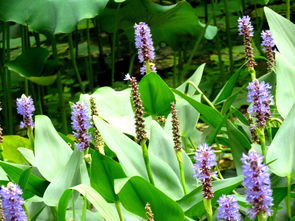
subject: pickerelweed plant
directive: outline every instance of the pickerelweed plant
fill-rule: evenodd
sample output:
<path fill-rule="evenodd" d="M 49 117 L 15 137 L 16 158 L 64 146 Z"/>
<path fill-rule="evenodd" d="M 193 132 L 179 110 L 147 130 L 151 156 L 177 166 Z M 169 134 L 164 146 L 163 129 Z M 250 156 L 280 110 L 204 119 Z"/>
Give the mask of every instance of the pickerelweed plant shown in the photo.
<path fill-rule="evenodd" d="M 130 69 L 130 73 L 125 75 L 125 89 L 117 91 L 109 87 L 96 88 L 93 93 L 83 94 L 71 104 L 62 103 L 71 110 L 71 116 L 65 116 L 67 121 L 71 121 L 71 132 L 62 133 L 54 128 L 55 121 L 44 115 L 32 115 L 40 112 L 40 103 L 38 98 L 23 95 L 16 100 L 16 111 L 23 117 L 20 126 L 28 131 L 27 136 L 20 130 L 18 135 L 7 135 L 0 130 L 0 143 L 3 147 L 1 163 L 0 180 L 1 220 L 60 220 L 139 221 L 143 220 L 154 221 L 222 220 L 226 221 L 243 220 L 283 220 L 294 219 L 294 205 L 295 143 L 293 137 L 295 133 L 295 106 L 277 99 L 283 92 L 294 100 L 293 76 L 295 67 L 287 60 L 295 57 L 294 52 L 286 51 L 285 42 L 291 43 L 287 46 L 295 49 L 295 43 L 285 29 L 281 30 L 276 24 L 287 25 L 295 33 L 295 25 L 266 8 L 266 14 L 271 31 L 262 31 L 262 45 L 267 58 L 255 57 L 252 45 L 254 30 L 248 15 L 238 19 L 239 34 L 243 36 L 247 66 L 245 71 L 243 66 L 231 76 L 219 92 L 210 95 L 204 84 L 200 84 L 205 64 L 198 67 L 194 74 L 175 89 L 168 86 L 162 78 L 162 70 L 155 63 L 155 51 L 151 32 L 158 28 L 154 23 L 157 18 L 151 17 L 145 22 L 133 21 L 131 26 L 135 31 L 135 47 L 140 65 Z M 119 5 L 115 20 L 122 17 L 125 12 L 124 5 L 134 3 L 130 0 Z M 178 18 L 177 10 L 174 14 L 165 13 L 165 16 Z M 154 40 L 157 53 L 162 49 Z M 288 90 L 281 86 L 285 84 L 293 86 Z M 181 0 L 182 7 L 187 7 L 187 2 Z M 162 11 L 153 3 L 154 10 Z M 184 61 L 187 56 L 179 53 Z M 250 71 L 250 76 L 241 75 Z M 274 41 L 278 50 L 274 50 Z M 184 64 L 174 62 L 180 66 Z"/>

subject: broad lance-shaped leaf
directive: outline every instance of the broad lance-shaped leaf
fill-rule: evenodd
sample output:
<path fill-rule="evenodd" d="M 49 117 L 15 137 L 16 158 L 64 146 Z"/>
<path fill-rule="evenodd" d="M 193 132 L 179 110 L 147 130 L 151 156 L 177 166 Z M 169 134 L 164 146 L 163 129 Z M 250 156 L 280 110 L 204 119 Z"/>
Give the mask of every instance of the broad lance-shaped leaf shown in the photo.
<path fill-rule="evenodd" d="M 135 176 L 126 181 L 122 187 L 120 182 L 120 188 L 115 189 L 120 191 L 118 193 L 120 200 L 125 208 L 131 212 L 136 214 L 146 219 L 146 214 L 144 208 L 147 202 L 149 203 L 153 212 L 155 220 L 163 221 L 166 220 L 173 221 L 177 221 L 184 220 L 184 215 L 182 210 L 178 204 L 154 186 L 147 181 L 141 177 Z"/>
<path fill-rule="evenodd" d="M 295 26 L 292 22 L 275 12 L 269 8 L 265 7 L 264 9 L 267 20 L 274 39 L 274 41 L 280 52 L 281 53 L 285 56 L 290 63 L 293 63 L 295 59 L 295 38 L 294 40 L 295 32 Z"/>
<path fill-rule="evenodd" d="M 170 113 L 171 109 L 171 102 L 174 102 L 175 100 L 174 94 L 173 94 L 168 86 L 162 78 L 157 74 L 153 72 L 152 72 L 148 74 L 147 74 L 143 77 L 139 83 L 139 90 L 143 104 L 145 112 L 150 115 L 155 116 L 166 116 Z"/>
<path fill-rule="evenodd" d="M 158 123 L 154 121 L 152 121 L 151 129 L 151 133 L 149 145 L 149 153 L 151 153 L 157 156 L 167 163 L 174 171 L 180 182 L 180 172 L 178 162 L 176 156 L 175 149 L 174 151 L 173 137 L 168 135 Z M 194 174 L 192 162 L 185 152 L 186 151 L 182 151 L 184 169 L 186 184 L 189 193 L 191 191 L 195 188 L 196 184 L 196 179 L 194 178 Z"/>
<path fill-rule="evenodd" d="M 72 154 L 65 167 L 60 169 L 59 171 L 60 171 L 53 179 L 46 190 L 43 197 L 45 203 L 50 206 L 57 206 L 59 200 L 65 189 L 67 189 L 71 187 L 82 183 L 85 184 L 89 184 L 89 179 L 86 168 L 85 161 L 81 159 L 83 159 L 83 152 L 81 152 L 76 149 L 74 150 Z"/>
<path fill-rule="evenodd" d="M 68 144 L 61 138 L 55 129 L 50 120 L 47 116 L 43 115 L 37 115 L 35 118 L 35 141 L 34 145 L 35 155 L 35 162 L 38 169 L 44 178 L 45 177 L 48 181 L 52 181 L 57 174 L 59 172 L 64 169 L 67 163 L 70 158 L 72 151 Z"/>
<path fill-rule="evenodd" d="M 113 203 L 117 201 L 118 201 L 118 197 L 115 193 L 114 186 L 114 180 L 117 179 L 126 177 L 125 173 L 124 172 L 119 163 L 106 156 L 103 155 L 95 151 L 92 155 L 91 172 L 90 176 L 91 186 L 105 198 L 108 202 L 112 202 Z"/>
<path fill-rule="evenodd" d="M 93 188 L 89 186 L 84 184 L 80 184 L 80 185 L 72 187 L 71 189 L 78 191 L 81 194 L 87 198 L 87 199 L 102 216 L 108 221 L 119 221 L 119 217 L 117 213 L 115 211 L 111 204 L 107 203 L 102 196 L 97 193 Z"/>
<path fill-rule="evenodd" d="M 79 21 L 86 18 L 92 18 L 99 14 L 102 9 L 106 6 L 108 0 L 20 0 L 0 0 L 0 6 L 1 10 L 0 15 L 0 19 L 4 21 L 13 21 L 20 24 L 29 25 L 30 29 L 37 32 L 50 35 L 58 33 L 68 33 L 72 32 Z"/>
<path fill-rule="evenodd" d="M 98 117 L 94 117 L 94 121 L 96 126 L 101 133 L 103 139 L 109 148 L 114 152 L 115 152 L 125 173 L 129 177 L 136 176 L 140 176 L 148 180 L 145 164 L 143 159 L 141 146 L 140 146 L 128 137 L 112 127 L 104 121 Z M 149 155 L 152 170 L 156 187 L 172 198 L 177 200 L 183 196 L 183 192 L 180 181 L 175 173 L 169 165 L 158 157 L 151 153 Z"/>
<path fill-rule="evenodd" d="M 177 90 L 181 91 L 182 92 L 191 96 L 195 94 L 196 90 L 191 84 L 188 84 L 189 81 L 193 82 L 196 86 L 198 86 L 201 80 L 206 63 L 204 63 L 198 67 L 192 76 L 183 83 L 178 87 L 177 86 Z"/>
<path fill-rule="evenodd" d="M 278 110 L 282 117 L 286 117 L 291 109 L 295 101 L 295 67 L 292 62 L 291 64 L 288 59 L 280 53 L 276 53 L 276 70 L 275 68 L 277 82 L 276 95 L 276 102 Z"/>
<path fill-rule="evenodd" d="M 278 131 L 275 136 L 271 144 L 268 149 L 267 154 L 266 160 L 270 163 L 269 166 L 270 170 L 277 175 L 282 177 L 291 176 L 295 176 L 295 141 L 294 137 L 295 131 L 295 106 L 294 104 L 291 110 Z"/>

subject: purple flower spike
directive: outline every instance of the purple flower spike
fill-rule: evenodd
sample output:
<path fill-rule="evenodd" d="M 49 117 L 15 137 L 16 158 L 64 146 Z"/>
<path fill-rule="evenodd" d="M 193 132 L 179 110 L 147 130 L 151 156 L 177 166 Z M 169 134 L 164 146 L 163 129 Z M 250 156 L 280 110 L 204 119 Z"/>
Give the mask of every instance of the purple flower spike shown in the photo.
<path fill-rule="evenodd" d="M 253 102 L 253 106 L 249 109 L 249 113 L 254 117 L 256 118 L 256 122 L 252 125 L 252 128 L 262 128 L 266 126 L 266 121 L 269 120 L 271 114 L 270 111 L 270 104 L 272 104 L 273 100 L 273 98 L 270 91 L 271 87 L 267 82 L 266 84 L 263 80 L 260 84 L 258 80 L 254 80 L 248 84 L 248 97 L 247 101 L 249 102 Z"/>
<path fill-rule="evenodd" d="M 254 33 L 253 31 L 253 27 L 251 23 L 251 18 L 248 16 L 243 16 L 243 17 L 238 19 L 238 25 L 239 35 L 244 35 L 244 36 L 246 35 L 252 37 L 253 37 Z"/>
<path fill-rule="evenodd" d="M 141 63 L 148 62 L 153 62 L 153 61 L 155 58 L 153 42 L 151 37 L 152 37 L 149 26 L 145 23 L 144 22 L 140 22 L 140 23 L 134 25 L 135 31 L 135 45 L 138 50 L 138 56 L 139 60 Z"/>
<path fill-rule="evenodd" d="M 199 179 L 202 183 L 203 189 L 203 194 L 204 198 L 209 199 L 213 198 L 212 183 L 212 178 L 211 176 L 216 174 L 215 172 L 211 172 L 212 166 L 213 168 L 216 164 L 216 156 L 214 152 L 209 145 L 205 143 L 201 145 L 199 145 L 194 158 L 196 162 L 195 161 L 194 167 L 195 173 L 195 177 Z"/>
<path fill-rule="evenodd" d="M 219 206 L 218 211 L 218 218 L 219 220 L 230 221 L 240 221 L 241 219 L 241 215 L 239 212 L 239 205 L 238 205 L 236 197 L 233 195 L 225 196 L 227 195 L 223 195 L 219 198 L 218 202 Z"/>
<path fill-rule="evenodd" d="M 275 44 L 273 39 L 272 34 L 270 30 L 265 30 L 267 31 L 262 31 L 261 35 L 262 39 L 263 40 L 261 45 L 262 45 L 265 52 L 268 60 L 267 64 L 268 70 L 268 72 L 270 72 L 272 71 L 272 67 L 275 65 L 274 50 Z"/>
<path fill-rule="evenodd" d="M 23 205 L 25 200 L 21 197 L 22 191 L 19 186 L 13 183 L 9 182 L 7 185 L 7 187 L 3 186 L 0 189 L 0 195 L 2 203 L 2 208 L 3 212 L 4 220 L 11 221 L 27 221 L 27 217 L 24 211 Z"/>
<path fill-rule="evenodd" d="M 75 130 L 74 134 L 73 134 L 78 141 L 76 145 L 78 149 L 78 150 L 82 151 L 87 149 L 90 145 L 91 140 L 91 136 L 89 132 L 88 131 L 91 126 L 90 119 L 90 118 L 87 113 L 87 109 L 86 104 L 85 104 L 81 102 L 77 102 L 77 103 L 72 105 L 72 114 L 71 118 L 72 122 L 72 128 Z"/>
<path fill-rule="evenodd" d="M 23 121 L 21 121 L 20 126 L 22 128 L 27 128 L 34 127 L 34 124 L 32 116 L 33 116 L 33 112 L 35 111 L 35 108 L 33 100 L 29 95 L 27 98 L 27 96 L 23 94 L 21 97 L 16 100 L 17 109 L 17 113 L 23 116 Z"/>
<path fill-rule="evenodd" d="M 250 151 L 247 155 L 243 154 L 241 161 L 243 162 L 243 173 L 244 177 L 243 184 L 246 189 L 246 199 L 252 206 L 247 212 L 250 218 L 254 219 L 257 215 L 262 214 L 269 216 L 271 216 L 273 212 L 271 208 L 273 205 L 272 191 L 270 185 L 270 179 L 267 166 L 263 165 L 263 156 L 258 153 L 254 151 Z"/>
<path fill-rule="evenodd" d="M 253 27 L 250 20 L 251 20 L 249 16 L 243 16 L 243 17 L 238 19 L 238 25 L 239 35 L 242 35 L 244 38 L 245 53 L 246 57 L 247 65 L 248 68 L 254 69 L 254 65 L 255 67 L 257 65 L 254 59 L 254 54 L 251 42 L 251 40 L 254 34 L 253 29 Z"/>

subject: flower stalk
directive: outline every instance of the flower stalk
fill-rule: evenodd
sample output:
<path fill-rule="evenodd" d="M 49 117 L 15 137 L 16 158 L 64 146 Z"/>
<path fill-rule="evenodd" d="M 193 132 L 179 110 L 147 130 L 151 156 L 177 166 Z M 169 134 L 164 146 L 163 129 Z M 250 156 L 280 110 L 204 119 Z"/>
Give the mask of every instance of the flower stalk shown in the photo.
<path fill-rule="evenodd" d="M 174 144 L 174 148 L 178 162 L 179 166 L 181 182 L 185 196 L 187 193 L 187 191 L 185 177 L 183 161 L 182 152 L 181 138 L 180 133 L 178 116 L 177 115 L 175 102 L 174 104 L 172 101 L 171 105 L 172 123 L 172 131 Z"/>
<path fill-rule="evenodd" d="M 149 158 L 148 149 L 146 144 L 147 138 L 147 134 L 145 128 L 144 109 L 139 91 L 139 89 L 137 81 L 135 77 L 132 77 L 128 74 L 127 73 L 124 79 L 124 80 L 128 80 L 130 81 L 131 91 L 131 98 L 132 98 L 135 111 L 135 123 L 136 139 L 137 143 L 139 143 L 142 148 L 143 159 L 144 159 L 145 164 L 147 173 L 150 183 L 154 185 L 154 181 L 152 173 L 152 171 Z"/>

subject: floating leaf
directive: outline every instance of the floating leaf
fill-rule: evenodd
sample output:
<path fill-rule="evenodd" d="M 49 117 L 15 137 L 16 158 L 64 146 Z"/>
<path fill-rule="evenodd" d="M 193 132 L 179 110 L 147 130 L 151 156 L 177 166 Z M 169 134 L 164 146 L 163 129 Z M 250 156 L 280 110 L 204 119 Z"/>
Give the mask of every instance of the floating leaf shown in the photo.
<path fill-rule="evenodd" d="M 106 6 L 108 0 L 39 0 L 24 0 L 20 1 L 16 0 L 12 0 L 8 1 L 4 0 L 0 0 L 0 6 L 1 10 L 0 15 L 0 19 L 6 21 L 13 21 L 20 24 L 28 24 L 30 28 L 34 31 L 50 35 L 58 33 L 68 33 L 72 32 L 79 21 L 86 18 L 92 18 L 99 14 L 102 9 Z"/>

